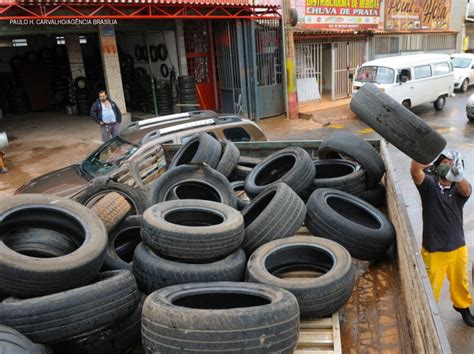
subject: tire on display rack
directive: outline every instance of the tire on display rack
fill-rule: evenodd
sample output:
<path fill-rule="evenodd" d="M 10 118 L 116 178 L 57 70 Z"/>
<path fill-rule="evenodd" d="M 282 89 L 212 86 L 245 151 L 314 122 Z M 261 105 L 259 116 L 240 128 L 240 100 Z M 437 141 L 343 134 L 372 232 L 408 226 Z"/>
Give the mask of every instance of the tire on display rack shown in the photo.
<path fill-rule="evenodd" d="M 301 317 L 326 317 L 338 311 L 348 300 L 352 294 L 356 276 L 351 256 L 345 248 L 336 242 L 318 237 L 306 236 L 296 236 L 291 238 L 272 241 L 258 248 L 249 259 L 247 270 L 247 281 L 274 285 L 292 292 L 298 300 Z M 291 276 L 296 271 L 304 271 L 309 273 L 303 278 Z"/>
<path fill-rule="evenodd" d="M 238 282 L 211 282 L 175 285 L 152 293 L 145 301 L 143 308 L 142 331 L 144 350 L 148 353 L 164 352 L 169 353 L 210 352 L 225 354 L 238 352 L 253 353 L 292 353 L 297 344 L 299 329 L 299 312 L 296 298 L 290 292 L 273 286 Z"/>
<path fill-rule="evenodd" d="M 323 188 L 315 191 L 308 200 L 305 224 L 313 235 L 330 239 L 344 246 L 354 258 L 365 260 L 375 260 L 383 256 L 395 238 L 395 230 L 392 224 L 382 212 L 363 200 L 345 192 L 327 188 Z"/>
<path fill-rule="evenodd" d="M 188 263 L 178 262 L 164 258 L 154 252 L 142 242 L 137 248 L 134 255 L 133 272 L 136 278 L 139 289 L 146 294 L 171 285 L 189 283 L 219 281 L 243 281 L 246 267 L 246 257 L 244 252 L 240 247 L 235 251 L 226 257 L 210 263 Z"/>
<path fill-rule="evenodd" d="M 250 195 L 257 195 L 273 184 L 284 182 L 298 194 L 302 193 L 308 188 L 315 176 L 315 167 L 310 155 L 304 149 L 296 147 L 291 147 L 275 152 L 256 165 L 245 179 L 245 190 Z"/>
<path fill-rule="evenodd" d="M 361 139 L 352 133 L 341 132 L 339 133 L 335 133 L 321 143 L 318 149 L 318 155 L 320 159 L 337 158 L 348 156 L 361 165 L 364 170 L 366 175 L 367 189 L 370 189 L 376 186 L 380 181 L 385 171 L 385 165 L 383 160 L 375 148 L 366 141 Z"/>
<path fill-rule="evenodd" d="M 390 96 L 380 91 L 376 85 L 370 83 L 366 83 L 354 94 L 351 100 L 350 105 L 351 110 L 363 121 L 383 137 L 411 158 L 423 164 L 429 164 L 438 156 L 445 147 L 447 142 L 441 135 L 410 111 L 401 105 Z"/>
<path fill-rule="evenodd" d="M 77 203 L 67 199 L 51 195 L 39 194 L 24 194 L 0 201 L 0 233 L 3 237 L 3 242 L 0 242 L 0 291 L 14 296 L 29 297 L 40 296 L 67 290 L 86 284 L 94 278 L 103 263 L 107 239 L 106 229 L 101 221 L 92 211 Z M 45 253 L 38 250 L 32 253 L 19 248 L 20 253 L 15 250 L 15 237 L 8 238 L 23 228 L 28 228 L 32 227 L 36 228 L 52 230 L 66 235 L 74 244 L 74 251 L 60 256 L 51 258 L 52 252 Z M 54 245 L 53 249 L 58 250 Z"/>
<path fill-rule="evenodd" d="M 143 215 L 143 222 L 141 235 L 144 243 L 157 253 L 169 258 L 193 261 L 205 261 L 217 259 L 224 257 L 236 250 L 241 245 L 244 235 L 243 217 L 238 211 L 224 204 L 202 200 L 194 200 L 188 199 L 163 202 L 148 208 Z"/>

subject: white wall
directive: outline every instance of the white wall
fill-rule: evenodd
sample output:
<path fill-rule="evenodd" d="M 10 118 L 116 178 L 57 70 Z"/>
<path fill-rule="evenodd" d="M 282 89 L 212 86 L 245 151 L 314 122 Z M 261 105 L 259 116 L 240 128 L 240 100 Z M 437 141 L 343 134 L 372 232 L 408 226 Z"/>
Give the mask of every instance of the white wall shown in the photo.
<path fill-rule="evenodd" d="M 171 72 L 171 66 L 173 66 L 178 76 L 179 75 L 178 70 L 179 69 L 175 37 L 175 31 L 168 30 L 166 31 L 154 32 L 145 34 L 146 39 L 148 46 L 153 45 L 157 46 L 160 44 L 166 44 L 168 51 L 168 57 L 164 62 L 159 60 L 155 62 L 152 62 L 152 68 L 154 76 L 158 80 L 163 79 L 169 79 L 169 76 L 165 78 L 161 75 L 160 68 L 163 63 L 167 65 Z M 143 35 L 138 33 L 122 33 L 117 36 L 117 41 L 123 51 L 132 56 L 135 62 L 135 67 L 143 67 L 149 74 L 149 66 L 148 61 L 143 60 L 137 61 L 135 57 L 135 46 L 138 45 L 143 46 Z"/>

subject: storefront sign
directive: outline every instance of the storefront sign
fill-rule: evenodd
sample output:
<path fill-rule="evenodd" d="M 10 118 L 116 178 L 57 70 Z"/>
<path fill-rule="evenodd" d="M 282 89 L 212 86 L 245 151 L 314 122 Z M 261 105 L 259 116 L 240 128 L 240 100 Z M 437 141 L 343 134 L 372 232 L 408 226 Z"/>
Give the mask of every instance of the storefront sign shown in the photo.
<path fill-rule="evenodd" d="M 380 13 L 380 0 L 306 0 L 305 15 L 305 27 L 323 29 L 352 29 L 357 30 L 362 29 L 377 28 L 379 23 Z"/>
<path fill-rule="evenodd" d="M 385 28 L 387 31 L 408 30 L 449 30 L 449 21 L 451 0 L 387 0 L 385 7 Z"/>

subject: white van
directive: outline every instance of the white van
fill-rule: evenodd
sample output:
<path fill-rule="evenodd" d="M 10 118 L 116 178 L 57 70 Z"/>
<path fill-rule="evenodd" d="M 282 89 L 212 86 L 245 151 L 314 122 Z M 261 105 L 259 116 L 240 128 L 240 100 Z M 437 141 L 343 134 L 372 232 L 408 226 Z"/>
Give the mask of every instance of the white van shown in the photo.
<path fill-rule="evenodd" d="M 474 58 L 474 54 L 466 53 L 460 54 L 454 54 L 450 56 L 452 61 L 454 76 L 454 88 L 458 89 L 462 92 L 466 92 L 470 85 L 474 84 L 474 64 L 473 62 Z"/>
<path fill-rule="evenodd" d="M 375 84 L 383 91 L 408 108 L 414 107 L 426 103 L 433 103 L 435 109 L 439 111 L 443 109 L 446 101 L 446 96 L 453 96 L 454 84 L 454 78 L 452 65 L 450 56 L 445 54 L 416 54 L 391 57 L 370 61 L 363 64 L 357 71 L 353 83 L 353 93 L 359 89 L 365 82 L 371 82 Z"/>

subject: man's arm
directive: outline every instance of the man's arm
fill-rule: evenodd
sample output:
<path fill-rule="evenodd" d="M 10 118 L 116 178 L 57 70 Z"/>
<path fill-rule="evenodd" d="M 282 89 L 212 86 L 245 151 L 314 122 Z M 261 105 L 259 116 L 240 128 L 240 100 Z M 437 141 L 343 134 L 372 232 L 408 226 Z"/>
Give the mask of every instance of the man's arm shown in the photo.
<path fill-rule="evenodd" d="M 420 186 L 423 182 L 425 178 L 425 174 L 423 170 L 425 168 L 429 166 L 430 165 L 425 165 L 421 164 L 414 160 L 412 160 L 411 165 L 410 171 L 415 184 Z"/>
<path fill-rule="evenodd" d="M 102 122 L 103 121 L 99 120 L 98 113 L 98 106 L 97 102 L 94 102 L 91 107 L 90 111 L 90 115 L 97 123 L 102 124 Z"/>
<path fill-rule="evenodd" d="M 461 181 L 457 182 L 456 181 L 457 189 L 457 190 L 459 194 L 465 197 L 469 197 L 471 195 L 472 189 L 472 188 L 469 182 L 464 178 Z"/>

